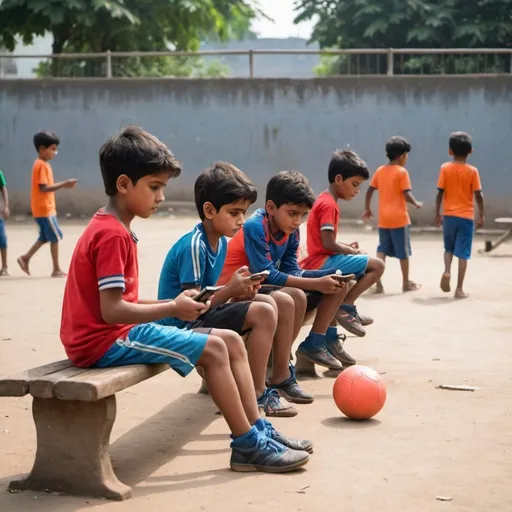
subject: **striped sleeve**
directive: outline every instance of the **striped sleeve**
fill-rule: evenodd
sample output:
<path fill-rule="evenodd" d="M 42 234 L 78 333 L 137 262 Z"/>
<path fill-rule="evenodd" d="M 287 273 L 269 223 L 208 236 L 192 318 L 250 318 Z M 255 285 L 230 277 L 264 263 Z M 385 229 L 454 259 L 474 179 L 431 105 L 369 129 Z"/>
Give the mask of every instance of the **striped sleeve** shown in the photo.
<path fill-rule="evenodd" d="M 335 231 L 336 215 L 336 210 L 333 206 L 329 204 L 324 201 L 319 205 L 317 214 L 320 227 L 320 231 Z"/>
<path fill-rule="evenodd" d="M 206 263 L 207 249 L 200 230 L 196 229 L 193 233 L 190 241 L 186 241 L 179 252 L 177 262 L 180 282 L 182 287 L 195 286 L 202 284 Z"/>
<path fill-rule="evenodd" d="M 125 268 L 128 257 L 129 245 L 128 241 L 119 235 L 103 241 L 97 248 L 95 265 L 96 269 L 98 288 L 101 291 L 109 289 L 118 288 L 125 290 Z"/>

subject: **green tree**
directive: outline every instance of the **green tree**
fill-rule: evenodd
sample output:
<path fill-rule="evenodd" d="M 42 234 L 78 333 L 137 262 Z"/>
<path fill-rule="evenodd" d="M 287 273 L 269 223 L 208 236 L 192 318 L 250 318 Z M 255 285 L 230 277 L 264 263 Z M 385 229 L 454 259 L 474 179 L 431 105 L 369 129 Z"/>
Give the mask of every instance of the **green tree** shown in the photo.
<path fill-rule="evenodd" d="M 297 15 L 296 22 L 312 19 L 317 19 L 311 39 L 318 42 L 324 48 L 470 48 L 512 48 L 512 0 L 474 0 L 470 2 L 459 0 L 297 0 L 295 4 Z M 467 72 L 478 71 L 483 57 L 452 56 L 448 57 L 424 56 L 413 56 L 395 58 L 395 72 L 426 72 Z M 365 58 L 361 65 L 361 58 L 349 57 L 338 59 L 324 58 L 317 72 L 324 74 L 346 72 L 357 65 L 365 72 L 382 73 L 386 68 L 386 57 Z M 509 65 L 507 57 L 497 57 L 492 64 L 494 71 L 507 71 Z"/>
<path fill-rule="evenodd" d="M 0 0 L 0 42 L 12 51 L 19 36 L 25 44 L 30 44 L 35 36 L 51 33 L 53 37 L 52 53 L 75 52 L 136 51 L 197 50 L 201 41 L 211 35 L 224 40 L 249 30 L 250 21 L 261 12 L 254 0 L 10 0 Z M 136 75 L 149 70 L 152 76 L 175 70 L 185 72 L 184 62 L 170 64 L 161 58 L 144 61 L 137 71 L 137 60 L 131 60 L 123 65 L 119 62 L 117 68 L 125 75 Z M 75 75 L 86 72 L 88 67 L 99 65 L 91 61 L 59 63 L 54 60 L 51 66 L 42 66 L 41 71 L 55 73 L 63 68 Z M 208 69 L 200 62 L 195 60 L 187 65 L 191 70 Z"/>

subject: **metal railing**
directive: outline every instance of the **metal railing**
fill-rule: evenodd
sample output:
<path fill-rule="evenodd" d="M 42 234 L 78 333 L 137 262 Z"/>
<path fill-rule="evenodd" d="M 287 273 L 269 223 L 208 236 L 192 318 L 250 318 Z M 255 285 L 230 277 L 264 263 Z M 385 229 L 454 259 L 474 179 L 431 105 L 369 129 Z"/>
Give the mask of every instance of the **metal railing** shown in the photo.
<path fill-rule="evenodd" d="M 256 62 L 258 56 L 301 56 L 322 57 L 317 63 L 326 68 L 316 74 L 333 76 L 340 75 L 370 76 L 379 75 L 430 75 L 434 74 L 449 75 L 482 74 L 512 74 L 512 48 L 476 49 L 459 48 L 449 49 L 428 49 L 414 48 L 398 49 L 391 48 L 387 49 L 306 49 L 275 50 L 269 49 L 189 51 L 121 52 L 87 53 L 68 53 L 39 55 L 35 54 L 21 55 L 0 52 L 0 69 L 10 69 L 11 73 L 3 73 L 3 78 L 12 75 L 13 65 L 19 59 L 34 59 L 46 66 L 47 75 L 40 72 L 38 76 L 46 76 L 50 78 L 73 77 L 112 78 L 136 76 L 140 77 L 149 76 L 179 76 L 171 71 L 166 74 L 165 62 L 169 62 L 173 59 L 183 62 L 196 59 L 222 59 L 228 57 L 247 57 L 247 68 L 245 76 L 251 78 L 257 77 Z M 279 70 L 276 74 L 266 74 L 260 76 L 271 77 L 279 77 Z M 129 71 L 138 66 L 137 76 Z M 145 73 L 145 67 L 140 64 L 149 64 Z M 157 63 L 157 69 L 150 69 Z M 310 75 L 314 75 L 313 68 Z M 195 76 L 191 74 L 182 76 Z"/>

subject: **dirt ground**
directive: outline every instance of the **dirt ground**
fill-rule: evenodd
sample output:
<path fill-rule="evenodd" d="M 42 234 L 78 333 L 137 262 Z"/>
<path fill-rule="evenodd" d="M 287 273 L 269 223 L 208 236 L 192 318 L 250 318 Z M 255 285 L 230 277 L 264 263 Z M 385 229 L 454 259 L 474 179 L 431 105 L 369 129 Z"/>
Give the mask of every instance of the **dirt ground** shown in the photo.
<path fill-rule="evenodd" d="M 35 450 L 35 433 L 30 410 L 30 398 L 0 400 L 0 512 L 137 511 L 269 511 L 335 511 L 356 512 L 506 511 L 512 508 L 512 403 L 510 362 L 512 358 L 512 312 L 510 294 L 512 279 L 512 245 L 502 246 L 493 257 L 476 255 L 470 263 L 467 285 L 471 298 L 458 302 L 438 290 L 442 259 L 442 238 L 430 235 L 413 237 L 412 277 L 424 285 L 414 294 L 402 295 L 398 263 L 390 260 L 384 281 L 388 294 L 382 297 L 366 296 L 360 300 L 360 310 L 376 318 L 365 339 L 348 338 L 347 350 L 361 362 L 383 373 L 388 387 L 388 403 L 374 421 L 360 423 L 344 420 L 331 399 L 332 378 L 304 381 L 303 386 L 315 394 L 315 404 L 301 406 L 297 418 L 276 420 L 275 425 L 289 435 L 315 440 L 315 453 L 305 470 L 291 475 L 236 474 L 228 469 L 229 445 L 227 428 L 208 397 L 196 395 L 200 380 L 195 373 L 186 380 L 169 371 L 118 394 L 118 414 L 111 441 L 112 460 L 120 479 L 133 487 L 133 499 L 121 503 L 29 492 L 13 494 L 5 492 L 10 479 L 31 469 Z M 35 240 L 35 228 L 30 224 L 8 224 L 12 277 L 0 279 L 0 375 L 12 374 L 64 357 L 58 337 L 63 281 L 49 278 L 50 258 L 47 249 L 38 254 L 32 264 L 33 277 L 23 276 L 14 259 Z M 138 222 L 141 297 L 155 297 L 160 266 L 168 247 L 196 221 L 165 218 Z M 62 261 L 66 266 L 83 225 L 63 224 Z M 347 233 L 347 238 L 359 240 L 362 247 L 373 253 L 376 246 L 376 233 Z M 481 388 L 473 393 L 439 390 L 438 384 L 465 384 Z M 437 496 L 453 497 L 451 502 L 436 501 Z M 483 247 L 483 239 L 477 239 L 474 246 Z M 309 485 L 303 494 L 296 491 Z"/>

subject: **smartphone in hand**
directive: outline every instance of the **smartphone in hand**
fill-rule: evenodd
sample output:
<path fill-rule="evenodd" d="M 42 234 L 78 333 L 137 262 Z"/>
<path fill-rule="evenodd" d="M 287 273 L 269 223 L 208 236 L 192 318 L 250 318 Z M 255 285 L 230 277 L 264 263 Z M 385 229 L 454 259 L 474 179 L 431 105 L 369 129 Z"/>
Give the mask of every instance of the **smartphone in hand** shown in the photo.
<path fill-rule="evenodd" d="M 222 288 L 224 287 L 220 286 L 207 286 L 198 293 L 193 299 L 194 300 L 198 302 L 206 303 L 214 294 Z"/>

